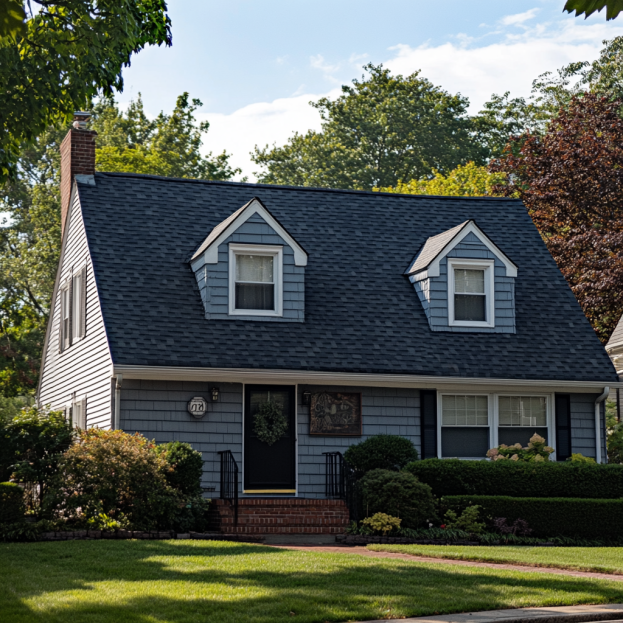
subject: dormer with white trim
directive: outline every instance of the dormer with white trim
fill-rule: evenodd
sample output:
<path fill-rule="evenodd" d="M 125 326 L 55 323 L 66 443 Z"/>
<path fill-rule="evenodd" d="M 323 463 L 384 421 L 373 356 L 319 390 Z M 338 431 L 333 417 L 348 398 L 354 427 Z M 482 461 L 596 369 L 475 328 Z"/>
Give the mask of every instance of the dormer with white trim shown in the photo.
<path fill-rule="evenodd" d="M 207 319 L 234 319 L 289 322 L 304 322 L 304 281 L 307 253 L 271 214 L 258 198 L 254 198 L 213 229 L 191 258 L 190 263 L 199 287 Z"/>
<path fill-rule="evenodd" d="M 427 317 L 431 331 L 515 333 L 515 290 L 514 283 L 517 276 L 517 267 L 473 221 L 469 220 L 428 239 L 405 273 L 414 286 Z"/>

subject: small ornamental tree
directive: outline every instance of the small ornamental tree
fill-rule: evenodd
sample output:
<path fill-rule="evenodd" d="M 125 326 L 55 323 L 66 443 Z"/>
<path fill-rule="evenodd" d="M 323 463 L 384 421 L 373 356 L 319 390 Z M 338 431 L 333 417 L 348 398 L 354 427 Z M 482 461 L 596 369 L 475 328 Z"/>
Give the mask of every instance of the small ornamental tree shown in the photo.
<path fill-rule="evenodd" d="M 507 183 L 497 189 L 508 196 L 518 194 L 524 202 L 539 232 L 597 334 L 603 342 L 607 341 L 623 312 L 623 122 L 621 101 L 587 93 L 572 98 L 567 109 L 561 110 L 557 118 L 553 119 L 544 135 L 526 135 L 511 139 L 504 155 L 489 167 L 493 173 L 506 173 Z"/>

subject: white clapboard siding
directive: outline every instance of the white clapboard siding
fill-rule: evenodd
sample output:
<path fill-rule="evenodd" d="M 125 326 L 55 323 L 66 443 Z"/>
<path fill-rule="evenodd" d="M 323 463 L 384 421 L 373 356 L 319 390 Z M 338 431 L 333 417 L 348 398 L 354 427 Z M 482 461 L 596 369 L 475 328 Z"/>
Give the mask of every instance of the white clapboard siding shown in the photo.
<path fill-rule="evenodd" d="M 38 396 L 39 405 L 49 405 L 53 409 L 61 409 L 70 403 L 74 392 L 78 400 L 86 399 L 86 423 L 88 427 L 95 426 L 103 428 L 111 428 L 111 373 L 112 361 L 105 329 L 79 201 L 76 192 L 71 208 L 66 241 L 61 259 L 60 279 L 57 285 L 50 320 L 51 325 L 45 350 Z M 82 340 L 77 340 L 63 352 L 59 352 L 60 304 L 60 286 L 74 273 L 86 265 L 86 332 Z"/>

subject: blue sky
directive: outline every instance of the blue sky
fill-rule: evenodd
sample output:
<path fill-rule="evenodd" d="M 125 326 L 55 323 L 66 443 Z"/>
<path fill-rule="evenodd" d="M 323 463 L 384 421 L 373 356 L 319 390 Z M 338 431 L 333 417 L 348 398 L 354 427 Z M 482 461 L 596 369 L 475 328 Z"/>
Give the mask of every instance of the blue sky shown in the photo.
<path fill-rule="evenodd" d="M 262 0 L 226 0 L 169 0 L 169 9 L 173 24 L 173 48 L 148 48 L 137 55 L 125 73 L 125 90 L 117 99 L 124 104 L 141 92 L 149 115 L 172 110 L 176 96 L 186 90 L 203 101 L 201 116 L 212 124 L 204 143 L 206 150 L 232 152 L 235 162 L 250 178 L 256 168 L 247 157 L 255 144 L 283 144 L 293 132 L 319 127 L 318 113 L 307 103 L 323 95 L 336 96 L 341 85 L 361 76 L 365 62 L 382 63 L 396 73 L 408 74 L 421 68 L 422 75 L 451 92 L 460 92 L 469 97 L 474 112 L 495 92 L 510 90 L 513 95 L 529 95 L 532 80 L 542 73 L 575 60 L 591 60 L 597 56 L 602 40 L 623 34 L 623 17 L 606 24 L 603 12 L 586 20 L 562 13 L 563 0 L 476 1 L 385 0 L 381 2 L 340 0 Z"/>

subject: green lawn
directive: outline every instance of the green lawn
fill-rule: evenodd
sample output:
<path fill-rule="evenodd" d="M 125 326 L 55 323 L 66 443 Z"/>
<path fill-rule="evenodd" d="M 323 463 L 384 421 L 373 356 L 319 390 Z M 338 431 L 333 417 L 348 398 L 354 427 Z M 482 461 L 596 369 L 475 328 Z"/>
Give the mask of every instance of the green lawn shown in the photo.
<path fill-rule="evenodd" d="M 356 555 L 287 550 L 254 545 L 201 541 L 73 541 L 23 544 L 0 544 L 0 621 L 8 623 L 144 623 L 229 622 L 233 623 L 290 621 L 313 622 L 359 620 L 538 605 L 623 602 L 623 582 L 590 580 L 539 573 L 522 573 L 366 557 Z"/>
<path fill-rule="evenodd" d="M 380 551 L 396 552 L 422 556 L 478 561 L 512 563 L 542 567 L 549 567 L 618 574 L 623 574 L 623 548 L 609 547 L 539 547 L 517 546 L 460 546 L 412 545 L 368 545 L 369 549 Z"/>

